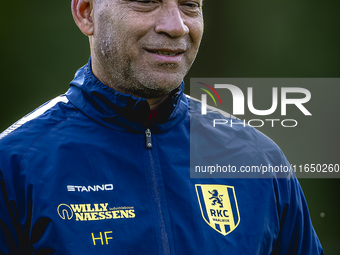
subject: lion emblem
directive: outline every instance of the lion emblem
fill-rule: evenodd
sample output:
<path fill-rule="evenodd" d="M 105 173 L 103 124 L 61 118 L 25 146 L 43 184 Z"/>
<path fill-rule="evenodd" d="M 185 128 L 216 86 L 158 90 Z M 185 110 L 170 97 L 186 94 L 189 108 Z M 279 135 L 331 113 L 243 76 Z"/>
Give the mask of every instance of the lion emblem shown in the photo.
<path fill-rule="evenodd" d="M 208 199 L 212 199 L 212 205 L 216 205 L 216 203 L 220 205 L 219 207 L 222 208 L 223 206 L 222 200 L 223 202 L 222 196 L 224 195 L 219 195 L 217 190 L 215 188 L 212 192 L 208 191 L 208 192 L 213 196 Z"/>

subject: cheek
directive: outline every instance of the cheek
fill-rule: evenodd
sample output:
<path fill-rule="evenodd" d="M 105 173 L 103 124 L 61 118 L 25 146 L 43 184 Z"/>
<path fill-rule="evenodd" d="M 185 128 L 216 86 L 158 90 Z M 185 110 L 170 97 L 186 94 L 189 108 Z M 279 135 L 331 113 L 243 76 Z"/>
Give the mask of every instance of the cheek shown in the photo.
<path fill-rule="evenodd" d="M 145 36 L 148 34 L 148 30 L 145 26 L 137 24 L 141 22 L 134 22 L 136 23 L 131 22 L 127 23 L 128 22 L 124 22 L 124 24 L 120 24 L 118 32 L 119 38 L 116 38 L 117 40 L 116 44 L 120 44 L 122 49 L 125 53 L 127 55 L 128 55 L 133 58 L 140 58 L 140 54 L 144 52 L 143 48 L 145 44 L 145 42 L 148 42 L 148 36 Z"/>
<path fill-rule="evenodd" d="M 200 43 L 203 35 L 203 24 L 201 23 L 199 23 L 194 25 L 192 30 L 191 33 L 191 37 L 195 45 L 199 46 Z"/>

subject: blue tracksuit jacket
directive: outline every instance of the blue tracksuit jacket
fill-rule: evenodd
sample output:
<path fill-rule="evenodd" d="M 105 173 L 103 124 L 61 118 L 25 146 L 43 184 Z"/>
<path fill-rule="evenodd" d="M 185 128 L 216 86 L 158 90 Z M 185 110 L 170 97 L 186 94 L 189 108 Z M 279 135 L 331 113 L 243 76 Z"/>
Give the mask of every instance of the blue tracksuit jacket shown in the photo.
<path fill-rule="evenodd" d="M 275 174 L 269 178 L 190 178 L 190 148 L 193 160 L 203 164 L 202 158 L 210 160 L 213 164 L 250 165 L 270 164 L 275 165 L 289 165 L 283 154 L 271 140 L 251 127 L 244 128 L 240 125 L 234 127 L 222 126 L 214 129 L 210 122 L 211 118 L 222 118 L 221 114 L 212 112 L 205 116 L 200 115 L 200 103 L 189 99 L 183 94 L 183 83 L 163 107 L 161 117 L 152 123 L 145 124 L 150 112 L 146 100 L 119 93 L 104 85 L 94 77 L 88 64 L 77 72 L 67 93 L 50 101 L 23 118 L 0 135 L 0 254 L 141 254 L 145 255 L 162 254 L 194 255 L 205 254 L 251 255 L 288 254 L 324 254 L 311 223 L 306 202 L 298 182 L 294 177 L 278 178 Z M 190 145 L 190 131 L 192 136 Z"/>

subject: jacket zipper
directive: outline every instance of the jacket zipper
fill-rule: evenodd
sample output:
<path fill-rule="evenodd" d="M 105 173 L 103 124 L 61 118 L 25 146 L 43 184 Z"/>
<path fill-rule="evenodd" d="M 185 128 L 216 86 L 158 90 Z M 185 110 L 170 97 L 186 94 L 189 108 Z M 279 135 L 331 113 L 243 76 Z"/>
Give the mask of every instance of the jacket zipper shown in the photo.
<path fill-rule="evenodd" d="M 152 147 L 152 145 L 151 132 L 149 128 L 145 131 L 146 139 L 146 147 L 147 149 L 151 149 Z"/>
<path fill-rule="evenodd" d="M 160 227 L 161 239 L 162 248 L 163 252 L 164 255 L 170 255 L 170 248 L 168 234 L 166 229 L 165 222 L 163 214 L 163 212 L 158 184 L 158 179 L 157 177 L 155 164 L 151 148 L 152 148 L 151 130 L 149 128 L 145 131 L 146 139 L 146 148 L 150 150 L 148 150 L 151 169 L 150 170 L 151 179 L 152 187 L 152 193 L 156 206 L 158 218 L 158 222 Z"/>

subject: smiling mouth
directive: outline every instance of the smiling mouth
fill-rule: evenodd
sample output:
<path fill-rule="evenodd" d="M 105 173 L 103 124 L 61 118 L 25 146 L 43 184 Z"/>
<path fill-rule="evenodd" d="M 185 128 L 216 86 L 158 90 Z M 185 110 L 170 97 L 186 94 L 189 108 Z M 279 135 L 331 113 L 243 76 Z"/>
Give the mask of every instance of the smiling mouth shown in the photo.
<path fill-rule="evenodd" d="M 155 50 L 150 50 L 146 49 L 146 51 L 149 51 L 147 52 L 156 54 L 160 55 L 169 56 L 174 56 L 179 55 L 183 53 L 185 52 L 180 51 L 182 52 L 174 52 L 176 51 L 172 52 L 167 51 Z"/>

